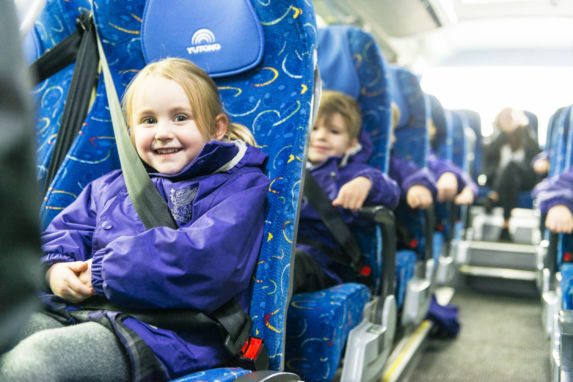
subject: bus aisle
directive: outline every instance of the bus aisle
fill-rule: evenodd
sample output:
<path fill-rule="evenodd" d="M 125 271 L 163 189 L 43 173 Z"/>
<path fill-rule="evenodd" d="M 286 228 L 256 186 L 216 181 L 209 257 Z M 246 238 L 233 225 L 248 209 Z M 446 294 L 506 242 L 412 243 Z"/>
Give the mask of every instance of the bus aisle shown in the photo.
<path fill-rule="evenodd" d="M 541 306 L 538 297 L 503 294 L 498 291 L 488 292 L 464 287 L 456 290 L 451 302 L 459 307 L 461 329 L 457 338 L 451 339 L 430 339 L 420 356 L 419 363 L 406 380 L 419 382 L 448 381 L 487 381 L 491 382 L 504 381 L 550 381 L 549 341 L 545 339 L 541 321 Z"/>

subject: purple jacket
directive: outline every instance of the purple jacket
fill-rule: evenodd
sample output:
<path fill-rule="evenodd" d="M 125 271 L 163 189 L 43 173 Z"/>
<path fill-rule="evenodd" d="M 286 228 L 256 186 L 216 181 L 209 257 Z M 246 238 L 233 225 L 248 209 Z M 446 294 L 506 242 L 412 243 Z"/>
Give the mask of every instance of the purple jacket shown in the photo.
<path fill-rule="evenodd" d="M 551 207 L 560 204 L 564 204 L 573 212 L 573 167 L 570 168 L 560 174 L 560 175 L 549 178 L 545 181 L 544 186 L 537 194 L 537 199 L 541 213 L 545 215 Z"/>
<path fill-rule="evenodd" d="M 461 192 L 465 186 L 470 186 L 475 197 L 478 193 L 478 188 L 474 181 L 470 178 L 468 174 L 450 161 L 439 158 L 434 153 L 430 151 L 427 159 L 428 163 L 428 167 L 433 175 L 436 182 L 444 173 L 449 172 L 453 173 L 456 177 L 458 184 L 458 188 L 457 193 Z"/>
<path fill-rule="evenodd" d="M 92 270 L 92 283 L 96 294 L 104 296 L 111 302 L 125 307 L 138 309 L 191 308 L 210 313 L 234 296 L 246 312 L 249 302 L 249 286 L 256 264 L 263 233 L 265 199 L 270 182 L 263 172 L 268 157 L 256 148 L 246 145 L 246 152 L 242 152 L 236 144 L 213 141 L 206 144 L 198 156 L 177 175 L 150 173 L 151 180 L 166 200 L 180 228 L 175 230 L 163 226 L 146 230 L 129 198 L 121 171 L 117 170 L 105 175 L 89 184 L 72 204 L 57 216 L 42 235 L 44 255 L 41 262 L 48 265 L 57 262 L 93 259 Z M 153 327 L 129 317 L 124 323 L 139 335 L 153 351 L 171 378 L 219 365 L 227 359 L 221 338 L 214 333 L 176 332 Z"/>
<path fill-rule="evenodd" d="M 399 189 L 397 184 L 385 174 L 367 164 L 351 160 L 346 165 L 341 166 L 342 157 L 330 157 L 327 161 L 309 170 L 317 182 L 326 193 L 330 200 L 334 200 L 342 186 L 357 177 L 364 176 L 371 180 L 372 185 L 364 205 L 382 205 L 392 210 L 397 206 L 399 199 Z M 341 251 L 342 250 L 328 229 L 324 224 L 314 209 L 304 198 L 301 209 L 298 233 L 299 238 L 308 238 L 322 243 L 328 247 Z M 354 275 L 354 270 L 348 267 L 332 261 L 329 255 L 316 247 L 299 243 L 296 247 L 314 258 L 326 274 L 338 283 L 348 281 L 348 276 Z M 366 223 L 359 218 L 357 213 L 351 211 L 338 208 L 347 224 L 359 226 Z"/>
<path fill-rule="evenodd" d="M 431 192 L 434 198 L 435 198 L 437 192 L 434 177 L 428 168 L 419 168 L 415 163 L 406 160 L 392 153 L 390 157 L 389 176 L 396 181 L 400 187 L 401 191 L 401 198 L 405 199 L 408 191 L 413 185 L 421 185 L 427 187 Z"/>

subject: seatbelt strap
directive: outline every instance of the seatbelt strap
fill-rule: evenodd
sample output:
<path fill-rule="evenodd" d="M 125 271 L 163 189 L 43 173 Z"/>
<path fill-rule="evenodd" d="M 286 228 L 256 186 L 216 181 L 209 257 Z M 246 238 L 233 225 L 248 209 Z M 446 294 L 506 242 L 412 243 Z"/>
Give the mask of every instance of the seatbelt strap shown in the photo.
<path fill-rule="evenodd" d="M 98 57 L 93 24 L 90 13 L 86 12 L 78 18 L 78 30 L 63 41 L 62 49 L 53 49 L 46 57 L 42 56 L 34 64 L 36 69 L 40 70 L 43 76 L 62 69 L 61 65 L 75 61 L 76 64 L 66 99 L 56 142 L 49 163 L 43 189 L 43 196 L 47 193 L 52 181 L 55 176 L 85 120 L 89 109 L 92 91 L 98 80 Z M 62 52 L 62 57 L 57 56 L 58 52 Z M 77 55 L 73 50 L 77 45 Z"/>
<path fill-rule="evenodd" d="M 85 30 L 78 25 L 77 29 L 63 40 L 32 63 L 30 67 L 30 71 L 35 74 L 35 86 L 76 61 L 77 54 L 80 48 L 80 43 L 84 34 Z"/>
<path fill-rule="evenodd" d="M 99 35 L 97 35 L 97 43 L 105 84 L 114 133 L 122 170 L 129 196 L 140 218 L 147 229 L 162 226 L 177 229 L 177 225 L 166 202 L 152 182 L 129 137 L 127 126 L 122 112 L 120 103 Z"/>
<path fill-rule="evenodd" d="M 166 226 L 174 229 L 178 228 L 166 202 L 152 182 L 128 136 L 127 127 L 99 35 L 96 34 L 97 42 L 114 132 L 116 139 L 122 170 L 129 196 L 136 209 L 137 213 L 148 229 L 161 226 Z M 225 346 L 232 355 L 237 357 L 238 362 L 243 366 L 252 369 L 267 369 L 269 363 L 268 356 L 262 342 L 255 338 L 251 338 L 252 320 L 239 305 L 235 298 L 228 301 L 212 314 L 216 322 L 224 328 L 227 334 L 225 341 Z M 177 320 L 178 313 L 166 312 L 170 320 Z M 204 313 L 187 311 L 188 314 L 192 314 L 198 317 Z"/>
<path fill-rule="evenodd" d="M 326 194 L 318 184 L 308 169 L 305 173 L 303 193 L 313 208 L 315 209 L 322 221 L 332 234 L 335 239 L 341 247 L 344 255 L 343 263 L 349 265 L 360 273 L 362 264 L 362 256 L 360 247 L 356 239 L 344 221 L 339 211 L 333 206 L 331 201 Z"/>

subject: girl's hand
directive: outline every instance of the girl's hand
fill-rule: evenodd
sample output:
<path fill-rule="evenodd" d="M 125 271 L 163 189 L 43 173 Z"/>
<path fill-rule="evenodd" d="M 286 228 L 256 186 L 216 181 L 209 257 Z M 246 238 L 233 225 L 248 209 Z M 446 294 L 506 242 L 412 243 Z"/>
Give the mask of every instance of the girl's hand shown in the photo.
<path fill-rule="evenodd" d="M 91 272 L 92 259 L 87 260 L 83 263 L 87 263 L 87 269 L 81 272 L 78 277 L 81 282 L 88 287 L 94 289 L 92 288 L 91 277 Z"/>
<path fill-rule="evenodd" d="M 89 286 L 85 284 L 80 280 L 79 276 L 90 268 L 91 263 L 80 261 L 74 262 L 64 262 L 53 264 L 46 273 L 47 280 L 53 293 L 63 298 L 68 301 L 75 303 L 81 302 L 94 294 L 93 288 L 91 286 L 91 268 L 90 271 L 90 284 Z"/>
<path fill-rule="evenodd" d="M 354 211 L 356 211 L 361 208 L 368 195 L 369 192 L 372 186 L 372 183 L 369 178 L 360 176 L 351 180 L 342 186 L 337 196 L 332 203 L 333 206 L 337 206 Z"/>
<path fill-rule="evenodd" d="M 540 175 L 544 175 L 548 173 L 549 172 L 550 164 L 549 160 L 545 158 L 543 158 L 536 160 L 533 164 L 533 168 L 535 172 L 536 173 Z"/>
<path fill-rule="evenodd" d="M 458 184 L 456 176 L 451 172 L 444 172 L 436 182 L 437 192 L 437 198 L 439 202 L 447 202 L 453 200 L 457 192 Z"/>
<path fill-rule="evenodd" d="M 557 233 L 570 233 L 573 229 L 573 216 L 569 208 L 565 205 L 560 204 L 554 206 L 550 208 L 547 214 L 545 222 L 546 227 L 551 231 Z"/>
<path fill-rule="evenodd" d="M 433 200 L 431 192 L 427 187 L 420 185 L 414 185 L 409 188 L 406 196 L 406 200 L 409 207 L 415 209 L 417 208 L 424 209 L 428 208 L 431 204 Z"/>
<path fill-rule="evenodd" d="M 474 194 L 470 186 L 465 186 L 461 192 L 455 197 L 454 202 L 457 205 L 469 205 L 473 203 L 474 199 Z"/>

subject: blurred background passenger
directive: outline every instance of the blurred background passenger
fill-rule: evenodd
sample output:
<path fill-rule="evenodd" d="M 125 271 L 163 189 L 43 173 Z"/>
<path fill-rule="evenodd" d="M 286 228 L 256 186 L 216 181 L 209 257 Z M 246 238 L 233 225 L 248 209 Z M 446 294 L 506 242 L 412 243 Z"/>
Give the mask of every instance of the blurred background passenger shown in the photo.
<path fill-rule="evenodd" d="M 40 247 L 38 215 L 39 202 L 37 184 L 35 178 L 34 115 L 29 93 L 29 83 L 22 54 L 16 12 L 13 1 L 0 1 L 0 208 L 2 212 L 0 220 L 0 244 L 2 249 L 0 253 L 0 355 L 13 345 L 14 337 L 36 306 L 40 275 L 39 269 Z"/>
<path fill-rule="evenodd" d="M 535 185 L 543 177 L 535 172 L 531 163 L 534 157 L 541 151 L 529 128 L 527 116 L 522 110 L 506 107 L 497 114 L 494 123 L 494 133 L 484 142 L 484 172 L 487 177 L 486 185 L 492 189 L 482 203 L 490 213 L 494 205 L 499 203 L 503 209 L 504 222 L 499 241 L 512 241 L 508 230 L 511 211 L 516 205 L 519 193 L 525 191 L 531 191 Z"/>

